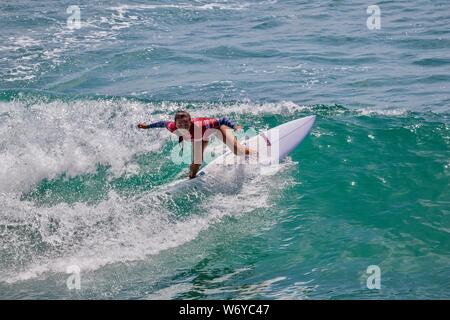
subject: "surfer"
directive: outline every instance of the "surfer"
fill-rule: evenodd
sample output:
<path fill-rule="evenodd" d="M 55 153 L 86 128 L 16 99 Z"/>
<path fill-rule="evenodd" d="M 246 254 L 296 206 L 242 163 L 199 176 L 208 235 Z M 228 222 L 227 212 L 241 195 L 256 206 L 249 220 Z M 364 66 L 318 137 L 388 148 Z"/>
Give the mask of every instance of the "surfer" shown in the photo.
<path fill-rule="evenodd" d="M 253 152 L 252 150 L 240 144 L 234 135 L 231 129 L 235 131 L 242 128 L 226 117 L 218 118 L 192 118 L 188 112 L 184 111 L 178 111 L 175 115 L 174 121 L 159 121 L 149 124 L 139 123 L 137 127 L 141 129 L 160 128 L 165 128 L 179 137 L 179 144 L 186 140 L 192 142 L 192 161 L 190 168 L 189 179 L 195 178 L 203 161 L 203 154 L 208 144 L 209 138 L 214 133 L 221 138 L 222 142 L 226 144 L 236 155 L 247 155 Z"/>

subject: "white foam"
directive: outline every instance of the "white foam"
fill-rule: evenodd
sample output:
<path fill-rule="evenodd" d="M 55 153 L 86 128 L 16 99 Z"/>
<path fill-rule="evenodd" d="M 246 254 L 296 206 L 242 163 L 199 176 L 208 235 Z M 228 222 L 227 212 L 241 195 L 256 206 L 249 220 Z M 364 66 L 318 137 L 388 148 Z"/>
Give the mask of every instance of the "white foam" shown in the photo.
<path fill-rule="evenodd" d="M 233 113 L 235 114 L 252 115 L 262 115 L 266 114 L 275 115 L 285 115 L 289 116 L 299 112 L 306 111 L 312 111 L 314 107 L 303 105 L 299 105 L 293 102 L 289 101 L 283 101 L 275 103 L 256 103 L 249 101 L 243 101 L 228 105 L 211 105 L 209 106 L 204 104 L 198 112 L 198 114 L 209 116 L 225 115 Z M 194 116 L 198 111 L 193 111 Z"/>
<path fill-rule="evenodd" d="M 251 4 L 239 2 L 219 1 L 218 2 L 194 4 L 185 3 L 175 4 L 124 4 L 111 7 L 101 15 L 94 15 L 81 20 L 81 29 L 68 28 L 66 22 L 62 21 L 48 26 L 47 30 L 40 32 L 32 32 L 26 35 L 12 36 L 6 38 L 0 46 L 0 51 L 11 53 L 2 58 L 6 67 L 0 75 L 7 82 L 24 81 L 35 81 L 52 69 L 64 63 L 68 56 L 100 47 L 103 48 L 121 41 L 120 34 L 125 30 L 137 26 L 153 27 L 157 26 L 157 22 L 145 12 L 138 12 L 143 10 L 176 9 L 194 11 L 221 10 L 247 10 Z M 26 73 L 16 71 L 19 67 L 28 68 Z M 130 10 L 134 10 L 132 15 L 127 14 Z M 35 54 L 35 58 L 30 59 L 29 56 Z"/>
<path fill-rule="evenodd" d="M 402 116 L 406 115 L 409 111 L 407 109 L 401 108 L 390 109 L 386 108 L 368 107 L 364 108 L 355 109 L 357 110 L 355 111 L 362 115 L 377 115 L 396 116 Z"/>
<path fill-rule="evenodd" d="M 0 132 L 4 132 L 0 139 L 0 192 L 22 192 L 30 190 L 33 186 L 44 178 L 51 179 L 63 173 L 72 176 L 94 172 L 98 164 L 104 164 L 111 167 L 111 173 L 117 177 L 127 170 L 127 164 L 134 165 L 129 161 L 137 154 L 159 149 L 164 142 L 160 135 L 152 135 L 145 131 L 135 129 L 135 125 L 140 121 L 145 120 L 148 110 L 145 104 L 129 103 L 124 102 L 114 103 L 106 101 L 80 101 L 72 103 L 65 103 L 56 101 L 49 103 L 37 103 L 28 108 L 25 103 L 16 102 L 0 103 L 0 110 L 7 120 L 0 123 Z M 168 137 L 168 133 L 162 137 Z"/>
<path fill-rule="evenodd" d="M 109 17 L 98 17 L 96 16 L 81 20 L 81 28 L 82 32 L 67 27 L 65 22 L 52 25 L 44 32 L 38 33 L 31 33 L 26 36 L 12 36 L 6 39 L 0 47 L 0 51 L 5 51 L 11 53 L 3 58 L 7 67 L 1 76 L 4 80 L 9 82 L 34 80 L 43 75 L 50 70 L 63 63 L 67 57 L 75 53 L 87 49 L 91 50 L 99 46 L 108 46 L 109 44 L 117 42 L 117 38 L 122 29 L 126 29 L 138 24 L 148 25 L 149 19 L 139 19 L 123 16 L 124 12 L 112 13 Z"/>
<path fill-rule="evenodd" d="M 51 247 L 50 251 L 42 254 L 34 254 L 32 259 L 20 270 L 3 270 L 0 276 L 0 281 L 12 283 L 42 276 L 49 272 L 65 273 L 68 266 L 76 265 L 84 272 L 92 271 L 111 263 L 141 260 L 167 249 L 177 247 L 194 239 L 211 225 L 220 221 L 225 216 L 246 214 L 256 209 L 270 206 L 269 198 L 271 194 L 264 177 L 259 176 L 249 180 L 240 188 L 231 193 L 214 195 L 209 201 L 201 204 L 199 211 L 204 214 L 191 214 L 185 218 L 176 218 L 162 206 L 162 201 L 171 196 L 164 192 L 164 188 L 153 190 L 132 198 L 123 198 L 111 191 L 107 200 L 93 206 L 80 203 L 69 205 L 63 203 L 50 207 L 39 207 L 28 201 L 22 201 L 4 194 L 0 198 L 6 205 L 0 221 L 0 225 L 32 226 L 46 245 Z M 15 246 L 18 252 L 24 249 L 25 242 L 21 242 L 20 237 L 7 246 Z M 276 181 L 271 180 L 270 184 L 275 188 Z M 218 185 L 218 192 L 222 187 Z M 51 228 L 56 224 L 57 228 Z"/>

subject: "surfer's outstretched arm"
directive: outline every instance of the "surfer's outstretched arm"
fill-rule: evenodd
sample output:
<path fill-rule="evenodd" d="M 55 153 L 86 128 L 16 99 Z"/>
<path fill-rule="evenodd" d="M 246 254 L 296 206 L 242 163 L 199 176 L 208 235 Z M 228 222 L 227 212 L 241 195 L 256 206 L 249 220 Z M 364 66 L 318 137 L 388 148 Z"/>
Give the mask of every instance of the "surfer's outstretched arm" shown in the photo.
<path fill-rule="evenodd" d="M 148 124 L 143 123 L 139 123 L 137 127 L 141 129 L 159 128 L 163 128 L 167 127 L 167 125 L 168 121 L 164 121 L 163 120 Z"/>

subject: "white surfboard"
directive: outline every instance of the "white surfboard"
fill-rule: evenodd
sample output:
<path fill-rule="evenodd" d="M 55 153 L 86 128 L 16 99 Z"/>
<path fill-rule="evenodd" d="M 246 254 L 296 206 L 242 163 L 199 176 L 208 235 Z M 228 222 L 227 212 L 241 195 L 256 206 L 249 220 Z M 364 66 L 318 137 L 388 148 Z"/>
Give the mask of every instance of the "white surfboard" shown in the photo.
<path fill-rule="evenodd" d="M 264 132 L 262 132 L 243 143 L 252 149 L 258 151 L 258 156 L 247 157 L 234 155 L 230 150 L 215 159 L 198 172 L 198 177 L 204 176 L 213 171 L 217 172 L 220 166 L 228 167 L 248 163 L 262 164 L 266 166 L 276 164 L 300 144 L 310 131 L 315 121 L 315 115 L 301 118 L 288 122 Z"/>

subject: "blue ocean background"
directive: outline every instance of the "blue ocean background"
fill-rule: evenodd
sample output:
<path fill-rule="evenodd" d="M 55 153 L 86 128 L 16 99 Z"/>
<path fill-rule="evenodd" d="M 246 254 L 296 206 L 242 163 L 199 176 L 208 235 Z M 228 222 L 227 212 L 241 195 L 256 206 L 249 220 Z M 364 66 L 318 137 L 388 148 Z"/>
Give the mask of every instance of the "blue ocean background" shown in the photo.
<path fill-rule="evenodd" d="M 274 0 L 236 1 L 39 1 L 1 1 L 0 7 L 0 299 L 450 299 L 450 2 L 445 0 L 377 1 L 278 1 Z M 266 129 L 303 116 L 316 115 L 316 123 L 309 137 L 282 163 L 280 172 L 273 176 L 244 175 L 236 185 L 219 185 L 213 190 L 191 188 L 174 194 L 166 188 L 187 176 L 187 164 L 172 162 L 171 154 L 178 151 L 177 141 L 165 130 L 136 130 L 137 122 L 169 119 L 181 108 L 197 116 L 228 116 L 243 125 L 245 131 Z M 382 28 L 373 30 L 367 27 L 368 5 L 379 5 Z M 367 288 L 368 266 L 378 266 L 381 273 L 381 289 Z M 80 269 L 81 289 L 70 290 L 66 283 L 73 266 Z M 81 28 L 69 28 L 72 4 L 80 8 Z"/>

